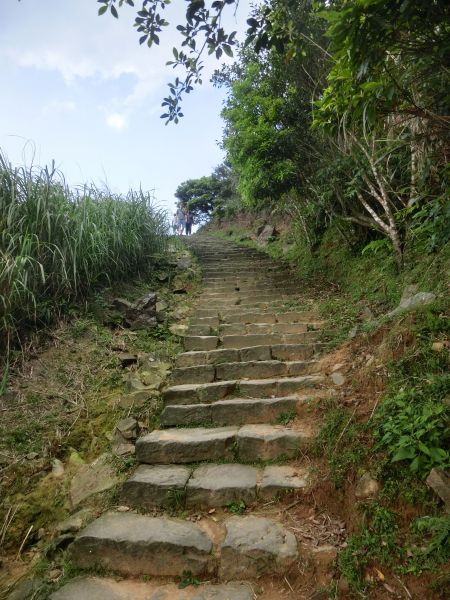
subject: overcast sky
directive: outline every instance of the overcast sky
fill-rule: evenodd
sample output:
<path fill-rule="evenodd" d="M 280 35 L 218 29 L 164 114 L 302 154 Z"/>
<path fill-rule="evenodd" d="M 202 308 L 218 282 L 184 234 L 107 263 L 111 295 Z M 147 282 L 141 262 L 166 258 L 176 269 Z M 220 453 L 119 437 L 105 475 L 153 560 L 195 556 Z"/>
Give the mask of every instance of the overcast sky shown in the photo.
<path fill-rule="evenodd" d="M 118 21 L 109 16 L 97 17 L 97 0 L 0 0 L 0 147 L 14 165 L 33 161 L 41 166 L 54 160 L 72 186 L 91 181 L 99 185 L 107 184 L 115 192 L 125 192 L 130 188 L 154 189 L 159 203 L 172 210 L 175 188 L 184 180 L 209 174 L 222 159 L 222 153 L 217 144 L 221 137 L 222 123 L 219 116 L 224 93 L 208 83 L 197 89 L 183 105 L 185 116 L 178 125 L 163 125 L 160 104 L 174 73 L 165 63 L 177 41 L 176 32 L 163 35 L 160 48 L 140 47 L 133 26 L 133 9 L 125 6 Z M 243 0 L 235 19 L 230 15 L 229 26 L 244 32 L 249 0 Z M 167 20 L 181 22 L 186 3 L 182 0 L 174 0 Z M 210 72 L 218 65 L 211 63 Z"/>

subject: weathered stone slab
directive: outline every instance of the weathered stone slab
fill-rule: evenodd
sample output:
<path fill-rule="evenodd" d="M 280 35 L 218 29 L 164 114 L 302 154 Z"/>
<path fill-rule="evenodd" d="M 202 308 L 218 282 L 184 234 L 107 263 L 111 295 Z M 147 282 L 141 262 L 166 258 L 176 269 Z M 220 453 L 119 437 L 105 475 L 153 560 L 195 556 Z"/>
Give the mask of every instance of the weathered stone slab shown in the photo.
<path fill-rule="evenodd" d="M 274 423 L 281 414 L 296 411 L 299 401 L 296 397 L 287 397 L 285 398 L 251 399 L 233 399 L 216 402 L 211 405 L 211 418 L 215 425 L 232 425 L 267 423 Z"/>
<path fill-rule="evenodd" d="M 192 367 L 198 365 L 206 364 L 207 360 L 206 359 L 207 355 L 207 351 L 190 351 L 177 355 L 175 363 L 178 368 Z"/>
<path fill-rule="evenodd" d="M 298 556 L 297 543 L 294 535 L 279 524 L 265 518 L 250 516 L 246 517 L 232 517 L 225 522 L 227 533 L 221 548 L 221 558 L 219 570 L 219 576 L 224 579 L 240 579 L 257 578 L 264 574 L 282 574 L 291 566 Z"/>
<path fill-rule="evenodd" d="M 215 336 L 186 336 L 184 339 L 184 346 L 186 351 L 199 350 L 212 350 L 216 348 L 218 344 L 218 338 Z"/>
<path fill-rule="evenodd" d="M 288 373 L 288 377 L 295 377 L 307 374 L 313 372 L 319 362 L 311 360 L 312 361 L 296 361 L 286 362 Z"/>
<path fill-rule="evenodd" d="M 206 363 L 216 365 L 223 363 L 232 362 L 237 362 L 239 359 L 239 351 L 236 349 L 219 349 L 208 352 Z"/>
<path fill-rule="evenodd" d="M 174 369 L 169 379 L 170 385 L 186 384 L 193 383 L 209 383 L 214 381 L 215 375 L 215 370 L 213 365 L 200 365 Z"/>
<path fill-rule="evenodd" d="M 148 509 L 158 506 L 166 507 L 174 504 L 175 497 L 185 490 L 186 485 L 191 473 L 191 469 L 189 468 L 177 465 L 140 465 L 133 475 L 123 484 L 121 497 L 124 504 L 133 507 L 143 509 Z"/>
<path fill-rule="evenodd" d="M 314 354 L 314 345 L 310 344 L 276 344 L 271 346 L 271 355 L 272 359 L 289 361 L 304 359 L 303 360 L 311 358 Z"/>
<path fill-rule="evenodd" d="M 262 480 L 258 488 L 258 496 L 267 499 L 271 499 L 278 494 L 289 490 L 298 491 L 304 490 L 308 485 L 308 474 L 306 469 L 302 468 L 298 468 L 286 465 L 272 465 L 264 468 Z"/>
<path fill-rule="evenodd" d="M 252 361 L 248 362 L 226 363 L 216 367 L 216 378 L 219 380 L 244 379 L 242 378 L 257 379 L 275 377 L 281 377 L 287 374 L 287 367 L 285 363 L 278 361 Z"/>
<path fill-rule="evenodd" d="M 256 491 L 257 471 L 254 467 L 236 464 L 221 464 L 217 465 L 205 465 L 200 467 L 195 470 L 187 485 L 186 503 L 188 507 L 213 507 L 224 506 L 231 502 L 243 500 L 246 503 L 252 503 L 256 498 Z"/>
<path fill-rule="evenodd" d="M 97 567 L 129 575 L 179 576 L 187 569 L 195 575 L 201 575 L 207 571 L 211 560 L 212 543 L 209 537 L 197 526 L 190 522 L 161 518 L 153 518 L 132 513 L 110 513 L 105 514 L 82 530 L 71 547 L 70 556 L 76 566 L 83 569 Z"/>
<path fill-rule="evenodd" d="M 195 425 L 212 425 L 212 404 L 195 404 L 193 405 L 167 405 L 163 410 L 160 416 L 160 422 L 162 427 L 188 426 Z"/>
<path fill-rule="evenodd" d="M 239 460 L 247 462 L 251 462 L 261 460 L 270 460 L 279 458 L 283 456 L 289 458 L 294 456 L 304 441 L 304 436 L 303 434 L 281 426 L 273 425 L 257 424 L 255 425 L 245 425 L 240 428 L 237 435 L 237 451 Z"/>
<path fill-rule="evenodd" d="M 72 479 L 70 487 L 70 500 L 72 508 L 76 508 L 81 502 L 93 494 L 108 490 L 118 483 L 118 478 L 114 469 L 110 462 L 107 454 L 103 454 L 90 465 L 80 465 L 79 469 Z"/>
<path fill-rule="evenodd" d="M 234 459 L 234 450 L 233 446 L 236 438 L 237 427 L 223 427 L 221 428 L 197 428 L 156 430 L 138 440 L 136 446 L 136 457 L 139 462 L 154 464 L 186 463 L 207 460 Z"/>
<path fill-rule="evenodd" d="M 222 381 L 203 384 L 190 384 L 173 386 L 164 390 L 163 397 L 165 404 L 175 404 L 208 403 L 222 399 L 234 393 L 236 389 L 236 381 Z"/>
<path fill-rule="evenodd" d="M 256 346 L 243 348 L 239 350 L 240 361 L 246 362 L 253 361 L 265 361 L 272 360 L 271 353 L 270 345 L 268 344 L 266 345 Z"/>
<path fill-rule="evenodd" d="M 439 468 L 433 468 L 430 472 L 426 480 L 427 485 L 432 488 L 435 493 L 439 496 L 444 503 L 446 508 L 447 512 L 450 512 L 450 476 L 443 470 Z"/>

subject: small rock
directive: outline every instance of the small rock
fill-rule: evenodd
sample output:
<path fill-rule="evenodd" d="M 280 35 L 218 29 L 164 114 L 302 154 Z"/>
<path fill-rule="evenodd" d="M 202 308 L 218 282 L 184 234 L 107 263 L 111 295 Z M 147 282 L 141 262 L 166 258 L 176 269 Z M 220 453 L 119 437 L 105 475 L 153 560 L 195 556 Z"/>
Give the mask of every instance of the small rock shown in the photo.
<path fill-rule="evenodd" d="M 94 494 L 111 488 L 118 483 L 118 478 L 113 468 L 109 462 L 107 454 L 103 454 L 95 461 L 89 465 L 83 465 L 71 481 L 70 490 L 70 499 L 72 507 L 76 507 L 84 500 L 88 497 Z"/>
<path fill-rule="evenodd" d="M 120 361 L 123 368 L 124 368 L 133 364 L 137 364 L 138 358 L 136 354 L 125 353 L 121 353 L 118 357 Z"/>
<path fill-rule="evenodd" d="M 257 242 L 261 245 L 266 246 L 271 240 L 277 236 L 277 230 L 272 225 L 268 224 L 263 227 L 263 228 L 259 234 L 258 233 Z"/>
<path fill-rule="evenodd" d="M 344 384 L 345 382 L 345 378 L 343 374 L 340 372 L 339 371 L 332 373 L 330 376 L 332 380 L 335 385 L 340 386 Z"/>
<path fill-rule="evenodd" d="M 64 475 L 64 466 L 62 462 L 58 459 L 53 459 L 52 464 L 52 475 L 53 477 L 58 479 L 63 477 Z"/>
<path fill-rule="evenodd" d="M 58 568 L 55 568 L 50 570 L 47 577 L 48 581 L 53 582 L 57 581 L 61 576 L 62 574 L 62 570 Z"/>
<path fill-rule="evenodd" d="M 138 422 L 133 417 L 129 417 L 119 421 L 116 426 L 116 428 L 121 434 L 124 438 L 128 440 L 137 438 L 139 433 L 139 429 Z"/>
<path fill-rule="evenodd" d="M 437 352 L 441 352 L 445 349 L 450 349 L 450 344 L 448 340 L 444 340 L 446 341 L 441 341 L 433 342 L 432 346 L 432 350 L 436 351 Z"/>
<path fill-rule="evenodd" d="M 56 530 L 62 533 L 75 533 L 79 531 L 83 526 L 92 516 L 92 511 L 89 509 L 82 509 L 68 518 L 64 521 L 56 525 Z"/>
<path fill-rule="evenodd" d="M 403 296 L 398 307 L 386 314 L 386 316 L 389 317 L 395 316 L 422 306 L 427 305 L 431 303 L 436 299 L 436 295 L 434 293 L 426 292 L 420 292 L 412 296 Z"/>
<path fill-rule="evenodd" d="M 182 270 L 186 270 L 192 267 L 193 263 L 191 258 L 189 257 L 184 257 L 186 258 L 181 258 L 176 261 L 176 265 L 178 269 Z"/>
<path fill-rule="evenodd" d="M 358 331 L 358 327 L 356 324 L 349 332 L 348 336 L 350 339 L 354 339 L 357 335 Z"/>
<path fill-rule="evenodd" d="M 39 456 L 37 452 L 31 452 L 27 454 L 25 458 L 28 460 L 33 460 Z"/>
<path fill-rule="evenodd" d="M 169 274 L 166 272 L 161 272 L 156 275 L 156 276 L 159 282 L 163 283 L 169 280 Z"/>
<path fill-rule="evenodd" d="M 177 335 L 181 337 L 185 336 L 187 334 L 188 326 L 183 324 L 174 324 L 170 325 L 169 330 L 173 335 Z"/>
<path fill-rule="evenodd" d="M 331 369 L 332 374 L 333 373 L 340 370 L 344 365 L 344 363 L 337 363 L 339 364 L 335 364 Z"/>
<path fill-rule="evenodd" d="M 376 496 L 380 488 L 379 482 L 373 478 L 369 472 L 365 472 L 361 477 L 356 486 L 355 491 L 355 496 L 360 499 L 365 499 L 370 498 Z"/>
<path fill-rule="evenodd" d="M 428 476 L 426 480 L 427 485 L 439 496 L 444 503 L 448 513 L 450 510 L 450 476 L 440 468 L 433 468 Z"/>
<path fill-rule="evenodd" d="M 348 593 L 350 589 L 349 583 L 345 577 L 340 577 L 339 581 L 338 582 L 338 588 L 340 592 L 344 593 Z"/>
<path fill-rule="evenodd" d="M 126 512 L 130 511 L 130 507 L 123 505 L 119 506 L 115 509 L 118 512 Z"/>

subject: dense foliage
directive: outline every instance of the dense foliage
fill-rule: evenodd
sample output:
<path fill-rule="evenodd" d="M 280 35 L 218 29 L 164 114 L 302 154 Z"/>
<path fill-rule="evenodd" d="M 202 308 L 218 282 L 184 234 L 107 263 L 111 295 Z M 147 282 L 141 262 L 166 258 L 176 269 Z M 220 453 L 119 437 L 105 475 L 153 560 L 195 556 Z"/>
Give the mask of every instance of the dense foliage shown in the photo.
<path fill-rule="evenodd" d="M 216 84 L 228 86 L 228 99 L 222 114 L 225 120 L 224 143 L 228 159 L 238 179 L 238 189 L 246 208 L 281 207 L 297 217 L 307 242 L 314 248 L 329 225 L 334 222 L 341 230 L 345 243 L 355 248 L 386 239 L 393 251 L 398 267 L 402 267 L 405 245 L 411 241 L 422 251 L 434 251 L 449 240 L 448 218 L 450 214 L 448 187 L 448 164 L 450 121 L 450 26 L 450 9 L 447 2 L 435 0 L 431 2 L 360 0 L 325 2 L 275 0 L 261 12 L 275 44 L 260 40 L 240 51 L 239 62 L 215 75 Z"/>
<path fill-rule="evenodd" d="M 132 192 L 123 197 L 91 187 L 74 192 L 67 188 L 62 177 L 54 170 L 44 169 L 13 168 L 0 155 L 0 354 L 6 353 L 22 339 L 22 334 L 34 326 L 48 324 L 56 317 L 68 311 L 73 303 L 84 299 L 97 287 L 141 273 L 150 268 L 157 254 L 165 248 L 167 237 L 166 215 L 152 206 L 152 197 L 142 192 Z"/>

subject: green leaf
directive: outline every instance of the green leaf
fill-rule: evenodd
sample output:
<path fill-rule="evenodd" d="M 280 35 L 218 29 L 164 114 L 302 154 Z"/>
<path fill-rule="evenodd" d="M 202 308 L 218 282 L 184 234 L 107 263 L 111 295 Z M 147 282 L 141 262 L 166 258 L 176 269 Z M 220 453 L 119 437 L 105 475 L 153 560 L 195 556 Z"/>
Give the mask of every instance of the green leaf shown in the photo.
<path fill-rule="evenodd" d="M 100 16 L 104 14 L 108 9 L 108 6 L 106 5 L 102 6 L 101 6 L 98 11 L 98 15 Z"/>
<path fill-rule="evenodd" d="M 407 459 L 413 459 L 416 455 L 414 448 L 410 447 L 406 447 L 408 448 L 402 448 L 395 453 L 391 460 L 392 462 L 396 462 Z"/>

